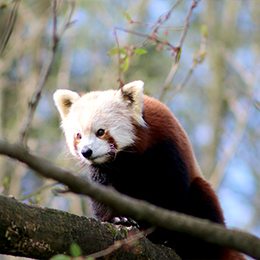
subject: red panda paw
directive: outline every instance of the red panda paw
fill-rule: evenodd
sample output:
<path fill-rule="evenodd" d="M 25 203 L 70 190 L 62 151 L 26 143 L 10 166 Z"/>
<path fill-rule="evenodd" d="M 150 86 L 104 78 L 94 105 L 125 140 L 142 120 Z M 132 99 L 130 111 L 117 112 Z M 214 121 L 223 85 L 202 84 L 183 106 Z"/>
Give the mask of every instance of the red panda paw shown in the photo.
<path fill-rule="evenodd" d="M 131 219 L 132 218 L 123 217 L 119 216 L 121 217 L 116 217 L 112 218 L 109 222 L 117 225 L 130 226 L 134 226 L 138 228 L 138 229 L 140 228 L 138 224 L 135 220 Z"/>

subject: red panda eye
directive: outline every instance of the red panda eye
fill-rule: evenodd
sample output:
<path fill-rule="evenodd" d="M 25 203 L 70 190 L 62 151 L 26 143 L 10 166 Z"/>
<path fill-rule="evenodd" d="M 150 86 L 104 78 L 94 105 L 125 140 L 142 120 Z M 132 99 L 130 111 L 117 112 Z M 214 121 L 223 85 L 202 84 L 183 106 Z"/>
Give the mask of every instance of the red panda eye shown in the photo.
<path fill-rule="evenodd" d="M 76 137 L 78 140 L 82 139 L 82 135 L 79 133 L 77 133 Z"/>
<path fill-rule="evenodd" d="M 96 132 L 96 136 L 99 137 L 103 136 L 105 132 L 105 130 L 104 129 L 100 129 Z"/>

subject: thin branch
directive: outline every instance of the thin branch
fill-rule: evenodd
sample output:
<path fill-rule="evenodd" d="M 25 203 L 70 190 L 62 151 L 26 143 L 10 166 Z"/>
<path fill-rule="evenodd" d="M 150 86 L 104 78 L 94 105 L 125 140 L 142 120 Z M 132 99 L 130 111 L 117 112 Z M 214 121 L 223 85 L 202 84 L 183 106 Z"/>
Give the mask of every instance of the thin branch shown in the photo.
<path fill-rule="evenodd" d="M 39 194 L 45 190 L 53 187 L 59 183 L 55 182 L 54 183 L 48 184 L 38 188 L 35 190 L 17 199 L 17 200 L 22 201 L 26 200 L 34 196 Z"/>
<path fill-rule="evenodd" d="M 169 104 L 177 95 L 185 86 L 189 80 L 194 70 L 198 64 L 199 63 L 193 63 L 187 74 L 184 78 L 182 82 L 176 86 L 175 90 L 174 91 L 171 95 L 167 100 L 165 103 L 166 105 L 170 105 Z M 164 98 L 164 96 L 162 96 L 161 99 L 162 101 Z"/>
<path fill-rule="evenodd" d="M 235 230 L 228 230 L 220 224 L 213 223 L 207 220 L 196 218 L 183 214 L 161 208 L 144 201 L 137 200 L 118 192 L 112 188 L 90 183 L 83 179 L 74 175 L 68 171 L 56 166 L 47 160 L 31 154 L 20 144 L 11 144 L 4 140 L 0 140 L 0 154 L 3 154 L 27 164 L 31 168 L 39 173 L 44 177 L 54 179 L 68 186 L 71 191 L 78 194 L 84 194 L 90 196 L 96 200 L 103 203 L 123 215 L 131 217 L 137 220 L 145 220 L 149 222 L 154 226 L 162 227 L 171 230 L 188 234 L 199 238 L 209 243 L 213 243 L 223 247 L 228 247 L 242 252 L 255 258 L 260 259 L 260 239 L 246 232 Z"/>
<path fill-rule="evenodd" d="M 146 39 L 155 41 L 157 44 L 161 43 L 168 46 L 168 47 L 174 51 L 176 51 L 176 47 L 175 47 L 168 42 L 169 41 L 164 41 L 162 40 L 158 37 L 152 34 L 145 34 L 134 31 L 131 30 L 118 27 L 115 27 L 115 31 L 118 30 L 135 35 L 146 38 Z M 116 42 L 118 45 L 119 47 L 118 41 Z M 142 46 L 144 46 L 143 44 Z"/>
<path fill-rule="evenodd" d="M 53 3 L 53 10 L 52 8 L 53 12 L 53 40 L 52 38 L 53 42 L 53 49 L 54 47 L 53 53 L 55 50 L 55 48 L 57 44 L 58 39 L 57 36 L 57 14 L 58 16 L 57 11 L 57 0 L 54 0 Z"/>
<path fill-rule="evenodd" d="M 209 181 L 213 184 L 214 189 L 217 189 L 221 182 L 226 172 L 226 170 L 231 160 L 234 156 L 244 135 L 252 108 L 253 108 L 253 103 L 251 102 L 248 105 L 245 109 L 240 105 L 238 101 L 234 100 L 233 93 L 230 93 L 228 99 L 229 105 L 237 120 L 235 127 L 231 135 L 232 137 L 228 143 L 225 146 L 222 153 L 222 158 L 218 162 L 213 172 Z M 232 56 L 224 49 L 225 57 L 228 62 L 241 78 L 246 86 L 247 85 L 249 89 L 248 96 L 251 101 L 252 97 L 253 93 L 256 83 L 256 80 L 258 76 L 257 74 L 250 73 L 242 64 L 239 60 Z"/>
<path fill-rule="evenodd" d="M 172 64 L 170 71 L 167 76 L 163 87 L 163 90 L 160 96 L 159 100 L 162 101 L 163 101 L 165 97 L 168 90 L 172 88 L 172 85 L 171 87 L 170 83 L 176 74 L 179 67 L 179 62 L 175 62 L 177 61 L 175 59 L 174 62 Z M 176 87 L 178 88 L 176 88 L 179 93 L 180 88 Z"/>
<path fill-rule="evenodd" d="M 185 28 L 182 26 L 175 26 L 177 27 L 171 26 L 160 26 L 160 29 L 165 29 L 169 31 L 181 31 Z M 134 24 L 146 27 L 148 27 L 152 28 L 152 29 L 156 27 L 156 24 L 149 24 L 144 22 L 134 21 L 131 20 L 130 24 Z"/>
<path fill-rule="evenodd" d="M 177 85 L 174 91 L 170 97 L 169 97 L 165 103 L 167 106 L 177 95 L 186 85 L 190 78 L 196 67 L 204 61 L 207 53 L 206 50 L 207 39 L 206 36 L 207 35 L 204 31 L 202 34 L 202 36 L 201 45 L 199 50 L 198 51 L 194 53 L 194 57 L 192 66 L 191 67 L 181 83 Z M 162 101 L 164 97 L 165 96 L 162 96 Z M 177 63 L 176 67 L 178 65 Z M 169 88 L 170 90 L 170 87 Z M 165 92 L 164 93 L 165 95 Z"/>
<path fill-rule="evenodd" d="M 119 84 L 120 89 L 124 84 L 124 82 L 122 76 L 122 70 L 120 65 L 121 63 L 121 59 L 120 55 L 121 55 L 120 51 L 120 47 L 116 31 L 117 29 L 117 27 L 115 27 L 114 30 L 114 34 L 113 34 L 115 42 L 116 42 L 116 46 L 118 50 L 118 55 L 117 53 L 118 61 L 118 74 L 119 76 L 118 81 L 120 85 Z"/>
<path fill-rule="evenodd" d="M 27 142 L 27 134 L 31 125 L 33 117 L 39 101 L 40 100 L 42 91 L 45 84 L 50 67 L 52 63 L 53 55 L 54 55 L 53 51 L 49 51 L 45 60 L 39 76 L 39 78 L 35 89 L 35 93 L 33 95 L 32 99 L 29 103 L 29 106 L 26 117 L 24 119 L 23 124 L 21 128 L 20 135 L 20 140 L 25 146 Z"/>
<path fill-rule="evenodd" d="M 236 126 L 235 127 L 232 133 L 230 134 L 232 138 L 230 138 L 229 142 L 226 144 L 222 152 L 222 156 L 220 160 L 218 162 L 211 176 L 209 181 L 212 185 L 215 190 L 218 188 L 226 172 L 226 170 L 231 160 L 234 156 L 244 135 L 247 125 L 250 113 L 251 110 L 253 106 L 250 104 L 246 111 L 240 109 L 241 113 L 238 114 L 236 111 L 235 105 L 230 103 L 235 103 L 234 100 L 229 100 L 229 105 L 233 107 L 233 111 L 236 116 L 237 120 Z M 231 96 L 230 99 L 234 99 Z"/>
<path fill-rule="evenodd" d="M 19 6 L 21 0 L 17 0 L 15 1 L 14 2 L 14 6 L 13 6 L 11 14 L 7 23 L 7 26 L 5 30 L 2 38 L 0 42 L 0 58 L 3 53 L 6 47 L 11 35 L 13 31 L 14 26 L 16 19 Z"/>
<path fill-rule="evenodd" d="M 179 49 L 180 47 L 181 49 L 184 42 L 189 26 L 189 24 L 191 16 L 193 10 L 197 5 L 200 0 L 193 0 L 193 2 L 190 8 L 186 17 L 184 28 L 184 31 L 183 29 L 179 44 L 178 45 Z"/>
<path fill-rule="evenodd" d="M 119 249 L 126 245 L 130 245 L 139 240 L 143 238 L 147 235 L 152 233 L 155 229 L 154 227 L 141 231 L 137 233 L 122 240 L 118 240 L 112 245 L 105 249 L 95 253 L 85 256 L 80 257 L 80 259 L 85 259 L 86 257 L 95 259 L 109 255 Z"/>
<path fill-rule="evenodd" d="M 57 5 L 57 0 L 53 0 L 53 33 L 51 47 L 48 51 L 47 56 L 42 67 L 36 87 L 33 95 L 28 107 L 27 114 L 24 119 L 23 124 L 21 128 L 20 135 L 20 142 L 22 142 L 25 146 L 27 142 L 27 135 L 31 125 L 32 121 L 42 93 L 48 74 L 50 70 L 54 55 L 59 42 L 64 32 L 72 22 L 71 21 L 75 6 L 75 2 L 71 2 L 71 10 L 68 16 L 67 21 L 65 25 L 61 30 L 61 32 L 59 36 L 57 33 L 57 8 L 56 3 Z"/>
<path fill-rule="evenodd" d="M 119 67 L 118 65 L 119 71 L 119 77 L 118 82 L 120 83 L 120 87 L 124 86 L 124 82 L 122 78 L 123 70 L 120 65 L 121 65 L 122 60 L 121 55 L 120 47 L 116 31 L 118 30 L 135 35 L 146 38 L 145 42 L 142 44 L 140 45 L 143 46 L 147 43 L 144 43 L 149 40 L 155 42 L 156 44 L 160 44 L 163 46 L 168 46 L 169 49 L 173 51 L 173 53 L 177 52 L 177 48 L 175 47 L 167 41 L 161 39 L 153 33 L 151 34 L 146 34 L 119 27 L 115 27 L 114 30 L 114 38 L 118 51 L 117 56 L 118 54 L 118 61 Z"/>
<path fill-rule="evenodd" d="M 159 28 L 161 28 L 161 27 L 170 17 L 175 8 L 179 7 L 178 6 L 182 1 L 183 0 L 178 0 L 172 8 L 167 12 L 159 17 L 159 18 L 155 24 L 155 25 L 158 24 L 150 35 L 152 35 L 152 36 L 157 34 Z M 148 37 L 143 43 L 142 46 L 146 45 L 146 44 L 149 39 Z"/>
<path fill-rule="evenodd" d="M 173 54 L 177 52 L 177 48 L 172 45 L 168 41 L 162 40 L 157 36 L 158 30 L 160 28 L 166 28 L 162 26 L 170 17 L 173 11 L 182 1 L 183 0 L 178 0 L 172 8 L 167 12 L 165 14 L 161 15 L 154 25 L 148 25 L 144 23 L 136 22 L 140 25 L 148 26 L 155 29 L 149 34 L 145 34 L 126 29 L 118 27 L 114 27 L 114 38 L 118 52 L 118 61 L 119 75 L 118 82 L 120 83 L 120 87 L 124 86 L 124 82 L 122 76 L 124 71 L 121 67 L 122 60 L 121 57 L 120 47 L 116 31 L 120 30 L 124 32 L 133 34 L 142 37 L 146 38 L 145 39 L 141 45 L 143 48 L 148 42 L 149 41 L 153 41 L 157 44 L 161 44 L 163 46 L 168 46 L 170 50 L 173 50 Z M 135 22 L 131 20 L 129 24 L 134 24 Z"/>
<path fill-rule="evenodd" d="M 173 79 L 176 74 L 177 70 L 178 70 L 180 57 L 181 56 L 182 46 L 186 37 L 189 26 L 189 24 L 191 16 L 193 10 L 197 5 L 200 0 L 193 0 L 192 4 L 190 8 L 186 17 L 179 43 L 177 47 L 175 48 L 176 50 L 175 58 L 171 68 L 165 81 L 164 84 L 161 95 L 159 99 L 162 101 L 163 100 L 165 96 L 167 91 L 173 87 L 169 85 L 171 84 L 170 83 Z M 196 66 L 192 66 L 186 78 L 184 79 L 189 79 L 189 78 L 193 71 Z M 181 88 L 179 85 L 177 88 L 177 91 L 178 93 Z M 182 81 L 185 82 L 185 81 L 186 80 Z"/>

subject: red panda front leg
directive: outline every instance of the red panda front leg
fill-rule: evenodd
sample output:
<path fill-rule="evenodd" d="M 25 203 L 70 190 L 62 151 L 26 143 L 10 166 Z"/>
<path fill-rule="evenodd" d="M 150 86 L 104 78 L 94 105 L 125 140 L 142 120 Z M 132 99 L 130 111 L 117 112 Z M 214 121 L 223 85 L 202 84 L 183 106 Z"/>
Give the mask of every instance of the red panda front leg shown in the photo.
<path fill-rule="evenodd" d="M 140 227 L 138 223 L 134 220 L 132 218 L 119 216 L 120 217 L 115 217 L 111 220 L 108 222 L 118 225 L 128 226 L 126 227 L 134 226 L 138 228 L 139 230 L 140 228 Z"/>
<path fill-rule="evenodd" d="M 101 203 L 94 200 L 92 200 L 92 205 L 94 212 L 95 215 L 100 221 L 107 222 L 117 225 L 130 226 L 136 226 L 137 228 L 141 228 L 140 227 L 136 221 L 128 217 L 125 217 L 121 216 L 107 207 L 107 206 Z"/>

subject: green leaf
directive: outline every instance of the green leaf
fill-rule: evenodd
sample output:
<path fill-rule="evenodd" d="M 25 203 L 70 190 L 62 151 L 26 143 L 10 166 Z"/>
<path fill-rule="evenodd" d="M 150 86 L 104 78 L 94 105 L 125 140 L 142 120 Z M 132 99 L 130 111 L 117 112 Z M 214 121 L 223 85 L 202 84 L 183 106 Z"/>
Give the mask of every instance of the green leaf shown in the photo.
<path fill-rule="evenodd" d="M 129 66 L 129 59 L 127 56 L 123 61 L 121 65 L 122 72 L 124 72 L 128 70 Z"/>
<path fill-rule="evenodd" d="M 70 252 L 73 257 L 77 257 L 82 255 L 82 252 L 80 247 L 76 243 L 72 243 L 70 247 Z"/>
<path fill-rule="evenodd" d="M 120 53 L 120 59 L 122 59 L 122 60 L 126 58 L 128 56 L 124 53 Z"/>
<path fill-rule="evenodd" d="M 114 47 L 107 52 L 107 55 L 110 56 L 117 54 L 121 51 L 120 50 L 119 48 L 115 46 L 116 47 Z"/>
<path fill-rule="evenodd" d="M 69 260 L 72 258 L 66 255 L 59 254 L 54 256 L 50 259 L 53 260 Z"/>
<path fill-rule="evenodd" d="M 201 28 L 201 32 L 203 37 L 206 38 L 208 33 L 207 30 L 207 26 L 206 25 L 202 25 Z"/>
<path fill-rule="evenodd" d="M 132 20 L 130 14 L 126 11 L 125 10 L 124 14 L 128 22 L 132 22 Z"/>
<path fill-rule="evenodd" d="M 114 46 L 114 47 L 110 49 L 107 53 L 108 56 L 110 56 L 120 53 L 126 53 L 126 49 L 124 48 L 119 48 L 116 46 Z"/>
<path fill-rule="evenodd" d="M 142 55 L 147 53 L 147 50 L 146 50 L 142 48 L 138 48 L 134 50 L 134 54 L 138 55 Z"/>
<path fill-rule="evenodd" d="M 4 186 L 5 188 L 9 185 L 10 181 L 9 177 L 7 176 L 5 176 L 2 181 L 3 188 Z"/>

